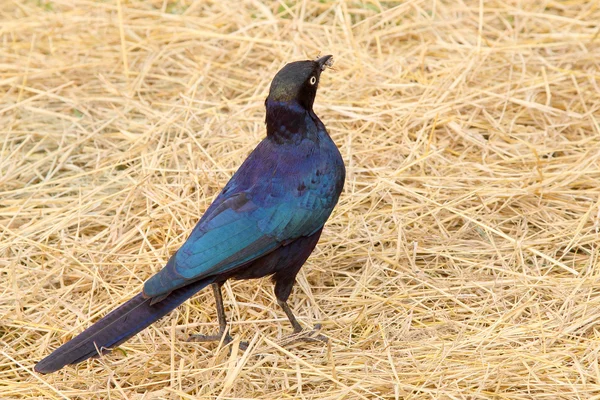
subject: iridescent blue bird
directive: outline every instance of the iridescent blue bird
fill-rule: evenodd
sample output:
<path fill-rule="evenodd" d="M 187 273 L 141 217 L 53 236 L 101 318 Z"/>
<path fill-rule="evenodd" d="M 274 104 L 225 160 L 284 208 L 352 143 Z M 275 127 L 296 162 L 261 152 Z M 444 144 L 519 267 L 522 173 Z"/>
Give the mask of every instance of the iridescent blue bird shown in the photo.
<path fill-rule="evenodd" d="M 219 334 L 207 336 L 195 335 L 194 339 L 203 341 L 222 340 L 228 344 L 232 339 L 226 332 L 227 325 L 220 288 L 227 279 L 249 279 L 272 276 L 277 300 L 297 333 L 302 329 L 287 303 L 296 275 L 318 242 L 324 225 L 338 201 L 345 179 L 345 169 L 340 153 L 313 109 L 321 72 L 333 61 L 329 55 L 318 59 L 289 63 L 278 72 L 271 83 L 269 94 L 265 102 L 267 135 L 250 154 L 203 215 L 184 244 L 168 261 L 164 268 L 145 282 L 142 292 L 104 317 L 73 339 L 60 347 L 36 365 L 35 370 L 40 373 L 54 372 L 69 364 L 76 364 L 122 343 L 171 311 L 204 287 L 211 285 L 216 299 Z M 327 340 L 319 334 L 318 339 Z"/>

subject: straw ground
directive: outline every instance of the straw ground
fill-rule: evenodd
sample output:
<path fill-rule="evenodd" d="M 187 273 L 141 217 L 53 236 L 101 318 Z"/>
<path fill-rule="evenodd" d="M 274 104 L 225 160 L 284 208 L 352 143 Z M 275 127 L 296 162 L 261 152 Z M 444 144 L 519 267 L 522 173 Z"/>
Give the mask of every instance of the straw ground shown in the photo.
<path fill-rule="evenodd" d="M 239 2 L 167 1 L 7 0 L 0 5 L 0 395 L 1 399 L 33 398 L 172 399 L 176 398 L 435 399 L 551 399 L 600 398 L 599 336 L 600 274 L 597 243 L 600 224 L 600 173 L 599 2 L 576 0 L 562 2 L 413 0 L 401 3 L 370 1 Z M 135 293 L 184 241 L 194 224 L 246 155 L 265 134 L 263 104 L 272 75 L 288 61 L 315 57 L 321 52 L 335 55 L 335 70 L 324 73 L 315 108 L 342 151 L 349 172 L 345 190 L 315 252 L 299 276 L 290 303 L 305 326 L 321 323 L 331 345 L 284 345 L 279 339 L 291 331 L 267 280 L 228 283 L 224 295 L 235 341 L 232 353 L 216 345 L 184 342 L 189 334 L 213 332 L 216 327 L 214 301 L 208 289 L 107 356 L 43 377 L 31 371 L 35 362 Z M 236 347 L 241 339 L 251 341 L 245 353 Z"/>

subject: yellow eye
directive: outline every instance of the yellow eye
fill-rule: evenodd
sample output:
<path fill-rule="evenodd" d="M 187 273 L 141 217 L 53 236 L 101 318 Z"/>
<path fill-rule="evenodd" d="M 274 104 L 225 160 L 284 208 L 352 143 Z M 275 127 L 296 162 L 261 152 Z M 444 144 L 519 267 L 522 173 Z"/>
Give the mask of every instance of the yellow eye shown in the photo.
<path fill-rule="evenodd" d="M 315 76 L 311 76 L 310 80 L 309 81 L 310 84 L 313 85 L 316 83 L 316 78 Z"/>

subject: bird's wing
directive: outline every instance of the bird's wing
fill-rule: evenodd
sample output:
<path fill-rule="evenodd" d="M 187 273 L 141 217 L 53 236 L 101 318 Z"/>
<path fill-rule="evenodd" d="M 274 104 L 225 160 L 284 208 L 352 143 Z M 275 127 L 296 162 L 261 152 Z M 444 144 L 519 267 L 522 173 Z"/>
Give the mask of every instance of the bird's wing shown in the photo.
<path fill-rule="evenodd" d="M 225 272 L 265 255 L 291 240 L 311 234 L 322 227 L 330 212 L 322 209 L 321 200 L 317 195 L 310 193 L 291 199 L 286 196 L 278 199 L 272 199 L 264 205 L 257 205 L 247 191 L 236 193 L 224 199 L 215 207 L 210 208 L 192 232 L 188 239 L 162 270 L 147 281 L 144 286 L 144 294 L 152 298 L 166 294 L 175 289 L 205 277 Z"/>

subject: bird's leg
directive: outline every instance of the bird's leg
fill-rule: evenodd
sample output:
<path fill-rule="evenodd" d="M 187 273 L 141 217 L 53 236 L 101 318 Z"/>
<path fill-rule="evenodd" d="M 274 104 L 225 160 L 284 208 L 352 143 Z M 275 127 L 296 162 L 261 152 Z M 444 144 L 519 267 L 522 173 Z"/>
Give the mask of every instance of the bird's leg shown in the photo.
<path fill-rule="evenodd" d="M 221 288 L 222 284 L 218 283 L 214 283 L 210 285 L 212 287 L 215 299 L 217 312 L 217 317 L 219 325 L 219 334 L 222 335 L 224 334 L 227 328 L 227 323 L 222 296 Z"/>
<path fill-rule="evenodd" d="M 294 333 L 299 333 L 303 330 L 301 326 L 296 319 L 292 311 L 288 305 L 286 301 L 284 301 L 278 300 L 278 303 L 285 313 L 293 327 L 294 331 Z"/>
<path fill-rule="evenodd" d="M 227 329 L 227 321 L 223 303 L 222 295 L 221 291 L 222 283 L 215 283 L 211 284 L 215 298 L 217 313 L 217 317 L 219 325 L 219 333 L 212 335 L 203 335 L 199 334 L 191 335 L 188 339 L 188 341 L 210 342 L 217 341 L 221 341 L 222 337 L 225 345 L 229 344 L 233 339 L 229 333 L 226 333 Z M 246 347 L 245 343 L 241 342 L 239 347 L 243 348 Z"/>
<path fill-rule="evenodd" d="M 321 342 L 328 343 L 328 338 L 322 334 L 318 334 L 321 327 L 320 324 L 315 326 L 313 330 L 309 331 L 303 331 L 302 327 L 298 322 L 289 306 L 286 301 L 283 301 L 278 299 L 278 303 L 285 313 L 289 320 L 294 330 L 294 334 L 289 337 L 284 339 L 285 344 L 289 344 L 301 341 L 310 342 Z"/>

